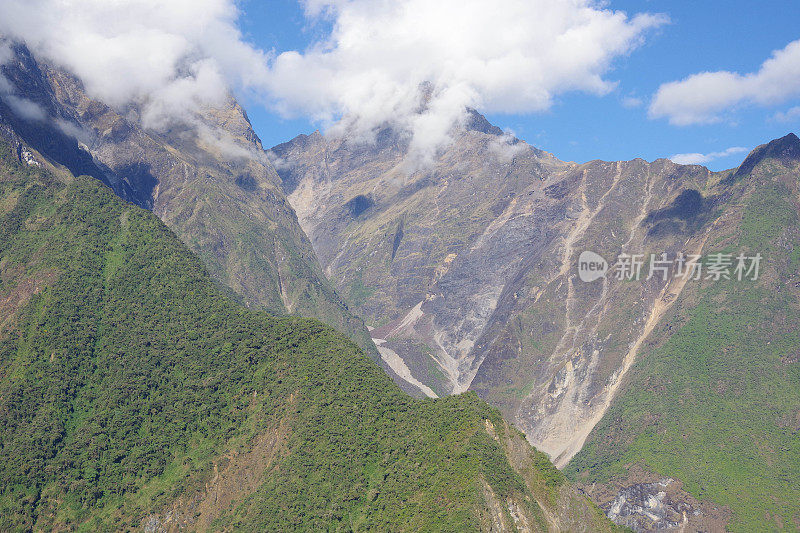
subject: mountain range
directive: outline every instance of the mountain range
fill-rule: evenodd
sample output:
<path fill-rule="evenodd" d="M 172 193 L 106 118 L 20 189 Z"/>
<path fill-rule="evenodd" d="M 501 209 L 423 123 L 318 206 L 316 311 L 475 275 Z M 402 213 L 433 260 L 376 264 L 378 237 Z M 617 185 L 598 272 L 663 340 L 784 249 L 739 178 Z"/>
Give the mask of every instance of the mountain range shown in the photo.
<path fill-rule="evenodd" d="M 678 165 L 668 160 L 568 163 L 501 132 L 472 111 L 471 118 L 428 169 L 407 172 L 408 140 L 387 127 L 370 146 L 316 133 L 298 138 L 270 150 L 288 195 L 328 277 L 356 313 L 365 319 L 384 361 L 423 395 L 440 396 L 473 390 L 526 433 L 528 440 L 575 476 L 608 512 L 632 486 L 645 493 L 637 504 L 626 504 L 621 522 L 641 530 L 656 527 L 708 529 L 732 519 L 729 528 L 749 531 L 763 523 L 765 511 L 777 525 L 800 522 L 796 499 L 799 396 L 797 392 L 797 277 L 800 140 L 792 134 L 758 148 L 736 169 L 717 173 L 696 165 Z M 701 265 L 723 251 L 729 257 L 763 255 L 763 271 L 757 280 L 693 279 L 677 275 L 676 257 L 702 256 Z M 587 284 L 579 278 L 578 258 L 587 250 L 610 260 L 627 254 L 644 260 L 641 279 L 621 279 L 613 272 Z M 647 277 L 647 260 L 671 257 L 668 274 Z M 743 455 L 751 459 L 752 471 L 736 470 Z M 660 483 L 673 486 L 667 500 Z M 657 511 L 647 507 L 648 495 L 653 497 Z"/>
<path fill-rule="evenodd" d="M 58 175 L 38 150 L 0 141 L 0 310 L 0 529 L 4 531 L 354 530 L 612 531 L 615 526 L 494 410 L 472 394 L 421 402 L 403 393 L 351 340 L 314 319 L 282 318 L 242 306 L 216 284 L 204 264 L 152 213 L 124 201 L 93 177 Z"/>
<path fill-rule="evenodd" d="M 19 47 L 0 73 L 42 114 L 28 117 L 0 98 L 0 137 L 3 141 L 0 325 L 0 448 L 3 458 L 2 530 L 194 529 L 611 530 L 611 520 L 635 530 L 734 531 L 800 528 L 800 337 L 800 141 L 793 133 L 758 148 L 736 169 L 718 172 L 669 160 L 567 163 L 500 130 L 473 109 L 432 162 L 409 165 L 409 137 L 387 124 L 369 142 L 344 132 L 304 135 L 265 151 L 235 99 L 163 130 L 143 127 L 140 107 L 115 108 L 90 98 L 76 77 Z M 605 262 L 606 274 L 582 280 L 582 253 Z M 639 260 L 642 276 L 618 270 L 626 258 Z M 729 261 L 727 274 L 713 275 L 715 259 Z M 688 256 L 701 276 L 680 275 Z M 748 271 L 734 270 L 746 258 Z"/>

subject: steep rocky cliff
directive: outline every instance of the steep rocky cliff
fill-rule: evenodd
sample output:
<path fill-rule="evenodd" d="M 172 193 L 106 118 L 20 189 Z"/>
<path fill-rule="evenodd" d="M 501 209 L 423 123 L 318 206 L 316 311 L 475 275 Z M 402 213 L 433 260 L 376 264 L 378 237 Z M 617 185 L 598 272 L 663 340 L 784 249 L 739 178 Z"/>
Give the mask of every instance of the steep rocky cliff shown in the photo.
<path fill-rule="evenodd" d="M 667 476 L 682 483 L 682 495 L 667 488 L 650 492 L 667 494 L 664 503 L 676 512 L 678 525 L 689 530 L 712 530 L 729 517 L 728 529 L 735 531 L 793 530 L 800 526 L 800 311 L 800 140 L 793 133 L 755 149 L 739 168 L 716 175 L 706 194 L 721 198 L 712 222 L 706 231 L 702 253 L 709 268 L 717 254 L 730 255 L 736 265 L 739 254 L 762 257 L 758 276 L 706 277 L 687 283 L 641 345 L 636 362 L 622 383 L 614 403 L 588 439 L 584 448 L 569 464 L 566 472 L 587 484 L 587 491 L 608 510 L 626 508 L 614 488 L 630 484 L 642 486 Z M 625 521 L 640 528 L 651 520 L 646 511 L 633 508 Z"/>
<path fill-rule="evenodd" d="M 301 223 L 311 239 L 328 276 L 353 308 L 369 322 L 383 355 L 408 368 L 407 374 L 439 396 L 471 389 L 498 406 L 527 433 L 529 439 L 563 465 L 570 459 L 606 408 L 614 390 L 635 357 L 636 348 L 681 286 L 653 279 L 635 287 L 612 278 L 586 284 L 578 281 L 576 265 L 579 254 L 588 249 L 610 258 L 622 252 L 691 251 L 700 245 L 716 199 L 706 200 L 698 211 L 665 217 L 654 231 L 647 217 L 671 207 L 682 192 L 703 190 L 712 174 L 704 168 L 678 166 L 669 161 L 569 164 L 508 136 L 475 128 L 462 131 L 431 168 L 408 174 L 404 166 L 405 141 L 387 129 L 371 147 L 313 134 L 271 150 Z"/>
<path fill-rule="evenodd" d="M 701 166 L 677 165 L 668 160 L 647 161 L 567 163 L 495 130 L 473 126 L 454 133 L 454 142 L 438 154 L 432 166 L 412 172 L 405 164 L 407 142 L 389 128 L 368 145 L 348 141 L 346 136 L 304 135 L 271 150 L 288 195 L 332 283 L 371 327 L 382 357 L 407 381 L 429 396 L 472 390 L 497 407 L 561 467 L 569 463 L 601 420 L 607 425 L 609 405 L 630 386 L 629 372 L 644 351 L 650 351 L 654 332 L 667 339 L 675 329 L 674 308 L 689 285 L 693 294 L 700 282 L 677 274 L 677 258 L 723 251 L 738 255 L 740 248 L 723 249 L 718 238 L 720 228 L 734 228 L 746 194 L 740 184 L 767 154 L 781 153 L 777 160 L 792 160 L 794 135 L 757 150 L 737 171 L 716 174 Z M 579 277 L 578 260 L 583 251 L 593 251 L 608 261 L 610 271 L 588 283 Z M 658 473 L 629 480 L 631 486 L 672 477 L 689 482 L 685 472 L 659 468 Z M 725 499 L 713 498 L 717 511 L 707 509 L 703 524 L 726 522 Z M 643 262 L 638 280 L 624 272 L 624 254 L 638 255 Z M 670 259 L 668 270 L 649 275 L 651 254 L 658 261 L 664 253 Z M 768 409 L 770 416 L 791 416 L 791 407 L 786 413 Z M 710 496 L 687 484 L 699 499 Z M 604 461 L 605 451 L 590 460 Z M 798 404 L 790 394 L 787 405 Z"/>

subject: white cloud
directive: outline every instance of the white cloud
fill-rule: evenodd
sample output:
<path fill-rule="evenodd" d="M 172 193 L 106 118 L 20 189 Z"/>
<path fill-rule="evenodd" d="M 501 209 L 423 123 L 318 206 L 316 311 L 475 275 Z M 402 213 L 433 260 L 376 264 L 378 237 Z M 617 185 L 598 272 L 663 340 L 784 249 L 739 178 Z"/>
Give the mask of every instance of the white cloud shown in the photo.
<path fill-rule="evenodd" d="M 12 59 L 13 55 L 10 45 L 6 40 L 0 37 L 0 66 L 5 64 Z"/>
<path fill-rule="evenodd" d="M 773 119 L 779 122 L 791 122 L 795 120 L 800 119 L 800 106 L 795 106 L 783 112 L 777 112 L 773 117 Z"/>
<path fill-rule="evenodd" d="M 508 0 L 492 2 L 472 0 L 307 0 L 307 15 L 330 17 L 334 27 L 327 39 L 302 52 L 290 51 L 279 55 L 271 64 L 269 87 L 278 109 L 287 115 L 306 115 L 328 126 L 344 116 L 351 133 L 366 137 L 387 121 L 412 134 L 412 148 L 427 156 L 438 143 L 446 142 L 452 126 L 462 120 L 467 106 L 489 113 L 530 113 L 549 109 L 557 95 L 569 91 L 580 91 L 603 96 L 616 86 L 605 78 L 614 59 L 631 51 L 642 42 L 644 32 L 667 21 L 664 16 L 638 15 L 630 18 L 626 14 L 603 9 L 604 3 L 591 0 Z"/>
<path fill-rule="evenodd" d="M 496 137 L 490 141 L 489 150 L 500 160 L 507 163 L 512 161 L 518 155 L 524 152 L 527 148 L 527 144 L 517 139 L 512 131 L 507 131 L 502 135 Z"/>
<path fill-rule="evenodd" d="M 763 63 L 758 71 L 744 75 L 727 71 L 705 72 L 692 75 L 681 81 L 675 81 L 661 85 L 656 93 L 649 110 L 651 118 L 668 118 L 671 124 L 684 125 L 718 122 L 721 118 L 721 113 L 740 105 L 775 105 L 800 96 L 800 40 L 789 43 L 784 49 L 773 52 L 772 56 Z"/>
<path fill-rule="evenodd" d="M 113 106 L 124 106 L 130 103 L 141 104 L 146 125 L 161 126 L 173 118 L 185 119 L 198 109 L 198 104 L 213 105 L 224 103 L 229 85 L 237 90 L 256 90 L 263 86 L 267 71 L 266 56 L 243 41 L 235 23 L 239 14 L 233 0 L 83 0 L 79 2 L 58 0 L 3 0 L 0 4 L 0 34 L 26 43 L 34 52 L 68 69 L 82 80 L 90 95 Z"/>
<path fill-rule="evenodd" d="M 30 100 L 13 94 L 3 94 L 1 97 L 6 104 L 21 118 L 30 121 L 42 121 L 47 118 L 47 114 L 41 106 Z"/>
<path fill-rule="evenodd" d="M 13 53 L 8 42 L 0 36 L 0 66 L 2 66 L 9 62 L 13 57 Z M 14 90 L 13 86 L 0 72 L 0 95 L 10 93 Z"/>
<path fill-rule="evenodd" d="M 743 147 L 732 147 L 723 151 L 717 152 L 712 152 L 707 154 L 693 153 L 676 154 L 668 158 L 675 163 L 688 165 L 692 164 L 699 165 L 706 164 L 713 161 L 749 151 L 748 149 Z"/>
<path fill-rule="evenodd" d="M 269 157 L 262 151 L 257 151 L 248 145 L 242 145 L 229 133 L 222 129 L 209 127 L 203 124 L 198 124 L 196 128 L 197 137 L 199 141 L 215 148 L 222 155 L 229 159 L 236 160 L 250 160 L 254 159 L 267 161 Z"/>
<path fill-rule="evenodd" d="M 0 72 L 0 96 L 14 92 L 14 87 Z"/>
<path fill-rule="evenodd" d="M 91 143 L 93 136 L 92 132 L 89 131 L 82 128 L 76 124 L 62 119 L 54 119 L 54 125 L 61 131 L 68 136 L 72 137 L 80 143 L 87 145 Z"/>
<path fill-rule="evenodd" d="M 622 106 L 628 109 L 632 109 L 636 108 L 641 107 L 644 103 L 642 99 L 637 97 L 631 96 L 627 96 L 622 98 L 621 102 Z"/>
<path fill-rule="evenodd" d="M 8 105 L 17 115 L 26 120 L 35 121 L 40 121 L 46 119 L 46 113 L 38 104 L 23 97 L 14 94 L 16 91 L 12 83 L 0 72 L 0 99 Z M 13 57 L 13 52 L 9 42 L 0 36 L 0 66 L 7 64 Z"/>
<path fill-rule="evenodd" d="M 453 126 L 464 120 L 467 106 L 489 113 L 527 113 L 548 110 L 559 94 L 574 90 L 603 96 L 616 87 L 607 77 L 614 60 L 639 46 L 646 31 L 665 22 L 665 17 L 645 14 L 632 17 L 607 9 L 603 0 L 435 0 L 304 0 L 308 18 L 331 17 L 332 33 L 302 52 L 290 51 L 273 58 L 245 42 L 237 26 L 236 0 L 1 0 L 0 5 L 0 35 L 25 42 L 34 53 L 68 69 L 82 80 L 89 95 L 121 109 L 131 103 L 139 105 L 144 126 L 160 128 L 177 119 L 186 120 L 205 107 L 224 104 L 228 89 L 252 94 L 287 115 L 303 115 L 328 127 L 345 116 L 340 128 L 348 127 L 357 139 L 370 139 L 375 129 L 388 121 L 410 136 L 412 150 L 424 160 L 449 138 Z"/>

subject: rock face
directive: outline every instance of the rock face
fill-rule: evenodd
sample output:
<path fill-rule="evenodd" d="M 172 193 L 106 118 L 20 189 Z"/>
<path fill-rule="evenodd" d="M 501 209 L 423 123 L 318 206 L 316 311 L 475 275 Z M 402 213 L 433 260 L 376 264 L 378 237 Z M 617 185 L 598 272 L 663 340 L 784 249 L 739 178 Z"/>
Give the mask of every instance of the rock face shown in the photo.
<path fill-rule="evenodd" d="M 614 476 L 638 460 L 663 474 L 649 484 L 668 477 L 688 484 L 692 494 L 732 513 L 687 518 L 689 524 L 748 524 L 746 517 L 765 512 L 769 491 L 749 503 L 697 488 L 709 485 L 732 494 L 734 483 L 715 477 L 749 457 L 778 481 L 782 470 L 797 471 L 796 461 L 759 454 L 795 446 L 786 432 L 800 411 L 800 399 L 774 364 L 796 368 L 798 339 L 783 338 L 787 327 L 800 328 L 800 319 L 787 311 L 794 306 L 779 286 L 766 290 L 760 284 L 748 291 L 681 274 L 677 258 L 716 253 L 758 253 L 753 244 L 735 237 L 738 231 L 758 236 L 773 230 L 771 245 L 786 261 L 774 279 L 792 278 L 799 257 L 791 234 L 780 235 L 777 229 L 797 230 L 796 221 L 772 205 L 751 208 L 768 219 L 750 220 L 743 205 L 778 194 L 797 204 L 798 139 L 793 134 L 756 149 L 738 169 L 716 174 L 701 166 L 675 164 L 667 160 L 647 161 L 568 163 L 485 126 L 454 133 L 454 140 L 427 169 L 410 172 L 405 164 L 406 140 L 387 128 L 370 146 L 315 133 L 272 148 L 271 153 L 286 190 L 331 282 L 370 326 L 386 360 L 422 392 L 442 395 L 474 390 L 523 430 L 529 441 L 564 468 L 592 435 L 593 447 L 569 473 L 590 482 Z M 764 429 L 767 440 L 714 455 L 716 470 L 706 466 L 702 477 L 695 474 L 710 441 L 725 450 L 725 427 L 680 432 L 709 414 L 699 407 L 686 409 L 685 392 L 709 388 L 701 359 L 722 345 L 691 340 L 648 375 L 639 359 L 681 332 L 690 337 L 702 323 L 683 331 L 692 314 L 727 301 L 735 324 L 742 321 L 753 295 L 764 289 L 764 309 L 773 309 L 757 344 L 789 347 L 785 353 L 748 360 L 742 342 L 726 339 L 725 354 L 742 354 L 735 388 L 724 375 L 731 363 L 723 359 L 714 364 L 719 382 L 710 386 L 722 420 L 763 409 L 775 423 Z M 639 529 L 670 527 L 683 509 L 654 513 L 643 501 L 615 516 Z M 611 269 L 593 281 L 581 281 L 578 262 L 583 251 L 595 252 Z M 749 375 L 767 390 L 780 390 L 780 400 L 745 401 L 735 392 L 745 385 Z M 767 511 L 786 524 L 799 511 L 796 505 L 777 503 Z M 652 428 L 654 423 L 678 432 L 674 446 L 666 448 Z M 638 277 L 625 268 L 624 254 L 635 255 L 640 264 Z M 637 482 L 619 486 L 606 502 L 609 513 L 614 501 Z M 736 482 L 756 492 L 768 485 L 742 478 Z M 675 391 L 667 413 L 658 391 Z M 681 375 L 682 394 L 672 370 L 691 366 L 699 365 Z M 626 410 L 609 411 L 612 401 L 627 398 Z M 681 461 L 680 444 L 696 454 Z M 730 331 L 728 321 L 708 335 Z M 652 524 L 638 519 L 652 511 Z M 729 333 L 748 331 L 745 322 Z M 794 494 L 788 486 L 773 493 Z M 707 290 L 722 291 L 711 299 Z"/>
<path fill-rule="evenodd" d="M 639 348 L 637 359 L 619 389 L 613 404 L 567 468 L 568 474 L 590 486 L 617 478 L 634 463 L 684 483 L 685 489 L 698 499 L 710 501 L 731 518 L 725 528 L 734 531 L 782 530 L 800 527 L 800 465 L 796 451 L 800 440 L 800 364 L 800 305 L 800 140 L 793 133 L 755 149 L 739 168 L 716 175 L 702 192 L 705 199 L 717 197 L 704 237 L 705 274 L 716 257 L 730 256 L 736 265 L 738 256 L 761 257 L 758 276 L 708 277 L 688 282 L 652 329 L 652 333 Z M 691 512 L 686 530 L 721 530 L 723 525 L 701 527 L 693 525 Z M 711 519 L 715 510 L 701 510 L 701 516 Z"/>
<path fill-rule="evenodd" d="M 680 283 L 656 278 L 635 286 L 609 276 L 588 284 L 578 280 L 577 259 L 582 250 L 591 250 L 611 260 L 621 253 L 692 252 L 701 246 L 715 198 L 704 199 L 699 192 L 713 175 L 704 167 L 676 165 L 667 160 L 608 163 L 597 161 L 581 165 L 566 162 L 486 127 L 462 131 L 429 169 L 408 174 L 404 170 L 405 141 L 389 129 L 381 133 L 373 146 L 354 145 L 316 133 L 273 148 L 272 155 L 291 201 L 328 275 L 349 303 L 373 327 L 372 336 L 401 357 L 414 379 L 440 395 L 475 390 L 523 428 L 530 441 L 563 465 L 574 455 L 605 410 L 643 340 L 682 287 Z"/>
<path fill-rule="evenodd" d="M 637 531 L 661 531 L 668 532 L 691 531 L 724 531 L 730 516 L 729 510 L 723 509 L 706 502 L 701 502 L 686 492 L 682 483 L 673 479 L 646 472 L 637 465 L 628 470 L 627 476 L 607 485 L 585 486 L 585 493 L 593 499 L 613 521 Z"/>
<path fill-rule="evenodd" d="M 261 307 L 279 315 L 288 313 L 319 318 L 345 332 L 371 353 L 376 353 L 362 322 L 354 317 L 324 278 L 312 249 L 282 191 L 280 180 L 266 157 L 243 109 L 231 98 L 223 108 L 206 110 L 189 124 L 178 125 L 163 132 L 142 129 L 137 105 L 117 110 L 89 97 L 75 76 L 35 58 L 21 45 L 13 62 L 2 67 L 2 75 L 12 83 L 17 94 L 40 107 L 46 118 L 32 120 L 21 117 L 9 105 L 0 101 L 0 122 L 54 165 L 74 175 L 91 175 L 109 185 L 119 196 L 154 212 L 199 256 L 217 279 L 232 289 L 246 305 Z"/>

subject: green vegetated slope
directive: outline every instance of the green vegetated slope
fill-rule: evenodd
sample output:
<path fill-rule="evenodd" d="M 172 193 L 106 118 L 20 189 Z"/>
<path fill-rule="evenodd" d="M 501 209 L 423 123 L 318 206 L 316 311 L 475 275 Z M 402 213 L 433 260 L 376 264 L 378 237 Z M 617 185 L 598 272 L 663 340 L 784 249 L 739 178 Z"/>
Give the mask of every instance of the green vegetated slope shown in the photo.
<path fill-rule="evenodd" d="M 657 473 L 679 479 L 694 497 L 728 507 L 733 514 L 729 529 L 741 532 L 800 528 L 800 226 L 797 221 L 800 210 L 800 142 L 793 135 L 757 149 L 736 173 L 725 174 L 716 188 L 730 200 L 724 217 L 713 226 L 703 254 L 720 252 L 764 255 L 759 281 L 689 282 L 672 310 L 651 335 L 617 400 L 593 433 L 582 452 L 567 466 L 568 475 L 589 484 L 624 477 L 627 467 L 636 462 Z"/>
<path fill-rule="evenodd" d="M 0 464 L 0 531 L 165 529 L 183 527 L 193 530 L 423 530 L 460 531 L 515 527 L 605 530 L 612 527 L 599 510 L 574 490 L 551 464 L 474 394 L 422 401 L 408 397 L 347 338 L 315 320 L 274 317 L 233 304 L 211 280 L 203 266 L 153 214 L 123 202 L 93 178 L 77 178 L 63 184 L 41 170 L 17 165 L 6 145 L 0 145 Z"/>
<path fill-rule="evenodd" d="M 0 66 L 0 72 L 15 88 L 15 92 L 36 103 L 52 120 L 32 121 L 16 114 L 12 108 L 0 100 L 0 128 L 7 128 L 39 154 L 38 161 L 68 168 L 73 175 L 88 174 L 108 183 L 121 197 L 153 211 L 204 263 L 212 277 L 230 288 L 244 304 L 274 313 L 318 318 L 348 335 L 376 359 L 380 358 L 363 322 L 353 315 L 326 279 L 311 246 L 281 190 L 280 180 L 266 156 L 243 108 L 232 97 L 217 107 L 204 109 L 193 127 L 175 127 L 164 130 L 143 129 L 139 117 L 142 110 L 134 106 L 123 112 L 89 96 L 80 80 L 68 71 L 32 55 L 24 46 L 14 46 L 14 59 Z M 82 131 L 92 148 L 80 143 L 64 131 Z M 57 119 L 70 126 L 56 127 Z"/>

